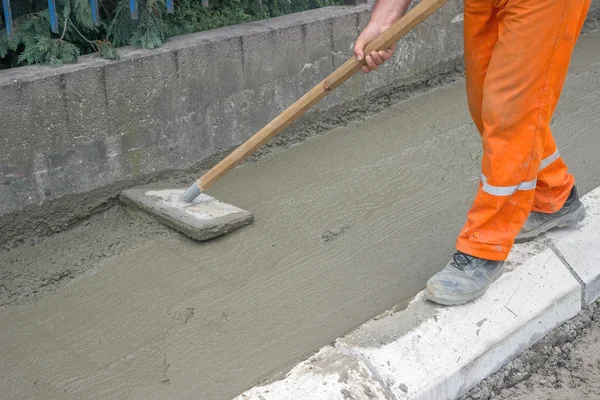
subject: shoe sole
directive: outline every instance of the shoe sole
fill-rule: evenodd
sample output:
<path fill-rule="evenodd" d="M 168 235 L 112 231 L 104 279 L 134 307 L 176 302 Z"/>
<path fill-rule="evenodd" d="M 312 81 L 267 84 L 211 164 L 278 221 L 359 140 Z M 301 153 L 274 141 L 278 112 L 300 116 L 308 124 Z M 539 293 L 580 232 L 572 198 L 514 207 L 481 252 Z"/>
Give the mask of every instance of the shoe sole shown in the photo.
<path fill-rule="evenodd" d="M 478 291 L 467 295 L 441 298 L 434 296 L 430 294 L 425 289 L 424 294 L 425 298 L 430 301 L 441 305 L 448 306 L 462 305 L 477 299 L 482 296 L 493 283 L 503 274 L 505 267 L 504 263 L 502 266 L 484 287 Z"/>
<path fill-rule="evenodd" d="M 582 204 L 573 212 L 549 221 L 530 232 L 517 236 L 514 243 L 521 243 L 529 241 L 552 229 L 559 228 L 570 227 L 582 222 L 586 215 L 585 206 Z"/>

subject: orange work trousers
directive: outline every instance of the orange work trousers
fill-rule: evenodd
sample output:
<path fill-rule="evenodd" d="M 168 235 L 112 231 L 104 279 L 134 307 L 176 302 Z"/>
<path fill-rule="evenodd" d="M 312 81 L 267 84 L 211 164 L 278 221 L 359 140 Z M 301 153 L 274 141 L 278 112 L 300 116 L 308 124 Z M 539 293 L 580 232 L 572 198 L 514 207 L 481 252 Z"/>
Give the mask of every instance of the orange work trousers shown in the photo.
<path fill-rule="evenodd" d="M 531 211 L 549 213 L 559 210 L 564 204 L 574 184 L 574 179 L 558 152 L 550 127 L 551 118 L 559 99 L 567 73 L 572 53 L 589 9 L 591 0 L 464 0 L 464 28 L 466 87 L 470 113 L 482 137 L 483 149 L 481 180 L 477 194 L 467 216 L 467 221 L 457 239 L 457 250 L 476 257 L 500 261 L 507 259 L 516 237 Z"/>

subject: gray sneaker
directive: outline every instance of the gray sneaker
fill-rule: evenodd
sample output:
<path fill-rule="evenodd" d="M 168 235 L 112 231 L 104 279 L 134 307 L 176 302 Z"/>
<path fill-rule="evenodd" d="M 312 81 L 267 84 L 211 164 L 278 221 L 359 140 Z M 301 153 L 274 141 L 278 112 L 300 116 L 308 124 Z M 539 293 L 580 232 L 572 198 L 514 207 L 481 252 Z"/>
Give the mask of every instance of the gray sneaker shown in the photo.
<path fill-rule="evenodd" d="M 504 269 L 504 261 L 493 261 L 479 258 L 468 255 L 461 252 L 456 252 L 453 257 L 443 270 L 439 272 L 428 281 L 424 294 L 427 299 L 433 302 L 444 305 L 457 305 L 469 302 L 483 295 L 487 289 L 494 281 L 500 277 Z"/>
<path fill-rule="evenodd" d="M 554 213 L 549 213 L 531 212 L 523 227 L 515 239 L 515 243 L 525 242 L 533 239 L 553 228 L 572 227 L 584 219 L 586 214 L 585 207 L 579 198 L 576 187 L 574 186 L 564 206 L 558 211 Z"/>

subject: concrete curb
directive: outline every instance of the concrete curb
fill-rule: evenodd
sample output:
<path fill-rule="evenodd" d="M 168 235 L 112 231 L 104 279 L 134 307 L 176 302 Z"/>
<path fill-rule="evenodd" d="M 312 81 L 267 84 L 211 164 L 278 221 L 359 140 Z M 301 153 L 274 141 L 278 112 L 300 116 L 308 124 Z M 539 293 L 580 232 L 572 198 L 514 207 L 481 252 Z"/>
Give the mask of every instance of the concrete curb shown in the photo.
<path fill-rule="evenodd" d="M 401 312 L 389 311 L 369 321 L 330 346 L 323 347 L 318 353 L 295 366 L 283 379 L 249 389 L 234 400 L 341 399 L 445 400 L 458 398 L 542 338 L 552 330 L 579 313 L 582 307 L 595 301 L 600 295 L 600 254 L 594 245 L 600 236 L 600 187 L 582 197 L 588 213 L 586 220 L 575 230 L 557 230 L 529 243 L 516 245 L 507 263 L 507 271 L 480 300 L 458 307 L 441 307 L 425 301 L 421 293 Z"/>
<path fill-rule="evenodd" d="M 584 203 L 586 207 L 586 218 L 577 230 L 560 230 L 549 232 L 546 238 L 546 242 L 562 259 L 563 263 L 567 266 L 582 285 L 583 305 L 587 306 L 596 300 L 600 295 L 600 212 L 600 189 L 596 189 L 584 196 Z"/>

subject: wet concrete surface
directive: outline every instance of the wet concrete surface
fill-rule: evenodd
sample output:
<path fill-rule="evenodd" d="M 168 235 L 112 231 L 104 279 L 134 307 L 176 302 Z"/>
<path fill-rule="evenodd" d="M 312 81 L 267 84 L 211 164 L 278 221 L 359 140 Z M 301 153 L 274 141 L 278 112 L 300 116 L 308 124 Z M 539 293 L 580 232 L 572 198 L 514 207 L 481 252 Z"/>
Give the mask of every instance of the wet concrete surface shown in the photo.
<path fill-rule="evenodd" d="M 71 230 L 3 252 L 0 293 L 6 305 L 0 309 L 0 391 L 10 399 L 229 399 L 265 378 L 271 378 L 372 317 L 414 296 L 448 259 L 478 184 L 481 143 L 467 112 L 463 81 L 402 102 L 363 122 L 348 125 L 232 171 L 208 194 L 256 214 L 255 224 L 209 242 L 196 243 L 158 224 L 130 219 L 118 206 Z M 582 195 L 600 185 L 600 111 L 600 35 L 593 33 L 582 37 L 552 126 L 561 152 L 575 175 Z M 41 291 L 65 273 L 74 278 L 30 302 L 20 301 L 26 291 Z"/>

